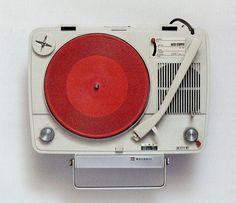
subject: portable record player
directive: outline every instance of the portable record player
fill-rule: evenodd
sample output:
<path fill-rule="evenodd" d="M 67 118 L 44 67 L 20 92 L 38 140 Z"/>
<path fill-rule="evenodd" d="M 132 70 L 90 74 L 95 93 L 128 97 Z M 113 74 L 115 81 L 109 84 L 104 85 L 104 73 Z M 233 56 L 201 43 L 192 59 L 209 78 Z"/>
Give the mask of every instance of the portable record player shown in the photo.
<path fill-rule="evenodd" d="M 207 121 L 208 81 L 208 57 L 207 36 L 203 30 L 192 28 L 187 22 L 180 19 L 176 19 L 169 24 L 151 28 L 117 27 L 85 28 L 73 25 L 65 25 L 52 28 L 40 28 L 33 31 L 30 38 L 29 77 L 29 93 L 31 130 L 33 147 L 38 153 L 63 154 L 74 154 L 73 165 L 74 184 L 76 188 L 152 188 L 161 187 L 165 184 L 168 159 L 163 155 L 174 154 L 184 154 L 200 152 L 205 144 Z M 174 22 L 179 20 L 187 26 L 180 26 Z"/>

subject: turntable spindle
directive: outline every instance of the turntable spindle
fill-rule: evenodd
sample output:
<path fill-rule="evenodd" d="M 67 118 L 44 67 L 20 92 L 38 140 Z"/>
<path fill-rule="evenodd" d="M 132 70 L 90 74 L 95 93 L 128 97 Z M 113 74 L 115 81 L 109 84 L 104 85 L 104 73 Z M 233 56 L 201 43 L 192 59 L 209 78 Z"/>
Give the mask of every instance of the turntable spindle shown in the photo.
<path fill-rule="evenodd" d="M 94 88 L 96 91 L 99 90 L 100 86 L 100 83 L 96 82 Z"/>

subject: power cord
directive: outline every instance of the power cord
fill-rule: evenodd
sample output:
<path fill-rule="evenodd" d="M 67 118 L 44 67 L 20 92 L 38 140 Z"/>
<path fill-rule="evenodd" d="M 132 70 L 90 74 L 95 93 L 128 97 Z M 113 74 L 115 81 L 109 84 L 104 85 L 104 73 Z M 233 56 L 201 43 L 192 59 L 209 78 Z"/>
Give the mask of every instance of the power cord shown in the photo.
<path fill-rule="evenodd" d="M 181 22 L 182 23 L 187 26 L 191 34 L 194 35 L 195 33 L 194 29 L 188 22 L 183 19 L 179 18 L 176 18 L 174 19 L 169 23 L 172 24 L 177 21 Z"/>

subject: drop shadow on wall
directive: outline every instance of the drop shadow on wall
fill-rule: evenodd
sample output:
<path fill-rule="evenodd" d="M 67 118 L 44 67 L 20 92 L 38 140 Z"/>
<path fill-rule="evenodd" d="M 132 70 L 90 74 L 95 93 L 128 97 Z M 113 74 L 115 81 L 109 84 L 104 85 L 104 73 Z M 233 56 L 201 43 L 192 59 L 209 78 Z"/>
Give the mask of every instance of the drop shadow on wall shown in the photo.
<path fill-rule="evenodd" d="M 25 129 L 25 136 L 22 140 L 21 146 L 23 147 L 24 153 L 24 167 L 25 175 L 24 173 L 25 180 L 24 184 L 32 191 L 49 197 L 54 195 L 59 202 L 77 201 L 84 202 L 107 202 L 109 198 L 109 202 L 138 202 L 156 202 L 156 195 L 168 197 L 169 191 L 174 191 L 183 192 L 190 189 L 192 181 L 192 176 L 194 173 L 194 165 L 197 164 L 197 155 L 169 155 L 171 164 L 167 167 L 167 184 L 164 189 L 156 190 L 108 190 L 91 190 L 93 191 L 85 190 L 81 191 L 73 189 L 72 178 L 72 169 L 69 165 L 69 161 L 74 155 L 57 155 L 39 154 L 34 151 L 31 144 L 31 139 L 29 121 L 29 117 L 28 104 L 28 96 L 27 91 L 28 87 L 27 80 L 27 74 L 25 74 L 24 83 L 25 81 L 25 92 L 23 89 L 23 93 L 24 101 L 21 107 L 22 119 L 21 121 L 22 129 Z M 28 73 L 26 69 L 24 73 Z"/>

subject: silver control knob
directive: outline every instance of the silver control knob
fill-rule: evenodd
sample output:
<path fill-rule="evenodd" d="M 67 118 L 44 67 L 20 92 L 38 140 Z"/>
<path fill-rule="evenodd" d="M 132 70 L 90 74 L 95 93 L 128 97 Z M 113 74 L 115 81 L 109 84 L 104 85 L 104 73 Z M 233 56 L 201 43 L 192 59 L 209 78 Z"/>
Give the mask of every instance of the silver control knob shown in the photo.
<path fill-rule="evenodd" d="M 53 129 L 49 127 L 46 127 L 42 129 L 40 133 L 40 137 L 39 137 L 41 141 L 45 142 L 46 143 L 50 142 L 54 139 L 55 133 L 54 135 L 54 131 Z"/>
<path fill-rule="evenodd" d="M 188 128 L 184 133 L 184 139 L 188 142 L 193 142 L 197 141 L 198 137 L 198 131 L 196 129 L 192 128 Z"/>

